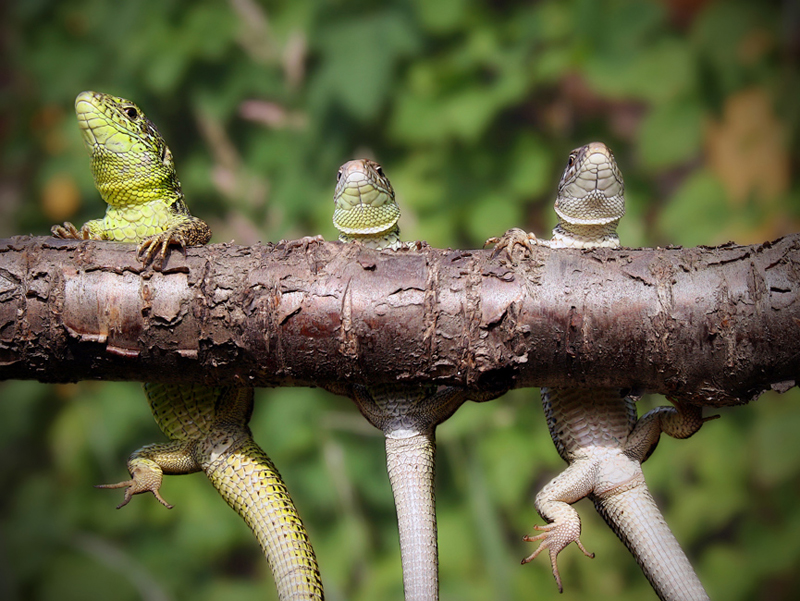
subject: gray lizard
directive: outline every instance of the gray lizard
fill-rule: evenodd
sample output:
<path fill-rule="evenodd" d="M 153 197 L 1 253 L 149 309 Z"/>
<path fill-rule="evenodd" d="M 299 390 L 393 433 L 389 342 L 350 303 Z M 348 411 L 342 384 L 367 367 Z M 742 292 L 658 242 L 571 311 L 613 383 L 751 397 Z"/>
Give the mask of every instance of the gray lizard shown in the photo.
<path fill-rule="evenodd" d="M 550 433 L 559 454 L 570 465 L 536 494 L 535 507 L 548 524 L 534 527 L 541 534 L 523 537 L 528 542 L 539 542 L 537 549 L 521 563 L 529 563 L 545 550 L 549 551 L 552 569 L 559 591 L 563 590 L 556 557 L 570 542 L 575 542 L 584 554 L 592 558 L 580 542 L 581 520 L 571 504 L 587 496 L 593 501 L 597 510 L 635 557 L 659 597 L 666 600 L 702 600 L 708 596 L 648 490 L 640 464 L 653 452 L 662 432 L 677 438 L 688 438 L 700 428 L 703 422 L 719 416 L 702 418 L 701 409 L 670 399 L 676 407 L 659 406 L 638 419 L 634 399 L 617 389 L 541 388 L 542 401 Z M 604 144 L 595 142 L 572 151 L 558 187 L 555 210 L 560 218 L 550 241 L 543 241 L 519 229 L 509 230 L 497 243 L 495 253 L 503 249 L 510 254 L 515 247 L 586 248 L 619 246 L 616 228 L 625 211 L 623 179 L 612 154 Z"/>
<path fill-rule="evenodd" d="M 328 387 L 329 391 L 351 397 L 369 422 L 384 433 L 388 473 L 395 501 L 398 520 L 405 599 L 409 601 L 435 601 L 438 597 L 438 560 L 434 486 L 435 456 L 435 428 L 447 419 L 468 399 L 476 401 L 491 400 L 506 390 L 499 390 L 487 393 L 469 392 L 459 387 L 397 383 L 365 386 L 360 384 L 339 383 Z M 335 194 L 333 223 L 340 233 L 339 240 L 348 243 L 357 243 L 368 248 L 397 250 L 413 248 L 417 244 L 400 241 L 398 223 L 400 212 L 392 187 L 380 165 L 368 159 L 348 161 L 339 170 Z"/>

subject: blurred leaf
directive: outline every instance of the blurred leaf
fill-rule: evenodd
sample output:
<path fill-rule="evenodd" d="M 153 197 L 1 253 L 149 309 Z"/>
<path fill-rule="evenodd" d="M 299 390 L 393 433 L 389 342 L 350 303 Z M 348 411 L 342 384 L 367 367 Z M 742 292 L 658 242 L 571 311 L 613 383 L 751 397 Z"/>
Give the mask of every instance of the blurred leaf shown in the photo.
<path fill-rule="evenodd" d="M 425 29 L 432 34 L 442 34 L 449 33 L 457 29 L 463 22 L 468 13 L 467 6 L 472 2 L 469 0 L 439 0 L 436 2 L 431 2 L 424 0 L 414 0 L 414 4 L 418 15 Z"/>
<path fill-rule="evenodd" d="M 277 592 L 271 583 L 265 583 L 261 586 L 255 586 L 248 580 L 219 580 L 214 582 L 209 586 L 202 589 L 199 596 L 197 597 L 198 601 L 216 601 L 222 599 L 234 599 L 237 601 L 272 601 L 278 599 Z"/>
<path fill-rule="evenodd" d="M 762 10 L 757 3 L 739 2 L 731 2 L 724 5 L 710 3 L 705 11 L 701 12 L 693 25 L 691 36 L 700 63 L 709 65 L 704 74 L 710 79 L 701 83 L 709 90 L 723 96 L 733 93 L 744 83 L 744 72 L 738 59 L 741 46 L 746 37 L 755 27 L 760 28 L 763 21 L 759 14 Z"/>
<path fill-rule="evenodd" d="M 731 218 L 726 195 L 719 180 L 709 172 L 699 171 L 689 176 L 681 185 L 672 197 L 669 204 L 662 212 L 660 227 L 669 243 L 685 246 L 692 246 L 703 244 L 723 243 L 728 240 L 721 239 L 720 232 L 724 232 Z"/>
<path fill-rule="evenodd" d="M 585 65 L 585 73 L 589 82 L 596 91 L 611 98 L 634 98 L 659 103 L 684 95 L 689 91 L 696 76 L 691 55 L 687 46 L 677 40 L 663 39 L 656 39 L 645 44 L 635 52 L 611 55 L 599 53 L 590 56 Z"/>
<path fill-rule="evenodd" d="M 779 399 L 764 408 L 759 420 L 754 426 L 753 438 L 754 442 L 755 463 L 762 466 L 757 475 L 757 481 L 767 487 L 775 487 L 800 471 L 800 442 L 794 434 L 800 430 L 800 415 L 794 405 L 800 397 L 800 389 L 794 388 Z"/>
<path fill-rule="evenodd" d="M 469 235 L 476 240 L 486 239 L 496 232 L 503 232 L 516 224 L 522 223 L 522 212 L 519 206 L 512 203 L 505 197 L 497 196 L 488 198 L 473 207 L 468 216 L 467 227 Z"/>
<path fill-rule="evenodd" d="M 115 592 L 115 599 L 133 601 L 139 598 L 133 586 L 120 577 L 118 573 L 103 566 L 89 565 L 80 556 L 61 554 L 49 568 L 48 578 L 44 580 L 40 599 L 44 601 L 90 601 L 107 599 L 107 591 L 113 588 Z"/>
<path fill-rule="evenodd" d="M 509 185 L 510 191 L 515 194 L 526 197 L 534 197 L 554 190 L 557 183 L 552 181 L 553 165 L 553 158 L 552 151 L 548 146 L 538 135 L 522 135 L 518 138 L 516 146 L 511 157 Z"/>
<path fill-rule="evenodd" d="M 727 99 L 721 121 L 710 121 L 706 130 L 706 144 L 710 167 L 719 178 L 729 197 L 739 206 L 751 195 L 768 199 L 786 193 L 790 183 L 790 159 L 787 148 L 786 132 L 774 113 L 771 100 L 763 89 L 752 88 L 740 92 Z"/>
<path fill-rule="evenodd" d="M 652 109 L 641 123 L 639 131 L 639 145 L 643 165 L 651 169 L 662 169 L 695 158 L 700 152 L 702 136 L 702 111 L 699 105 L 691 102 L 678 102 L 658 105 Z"/>
<path fill-rule="evenodd" d="M 334 28 L 330 28 L 318 41 L 322 53 L 326 58 L 321 66 L 314 94 L 317 98 L 317 104 L 324 98 L 339 102 L 358 120 L 374 118 L 386 99 L 397 60 L 416 51 L 419 43 L 413 27 L 404 16 L 390 10 L 382 13 L 349 18 Z"/>

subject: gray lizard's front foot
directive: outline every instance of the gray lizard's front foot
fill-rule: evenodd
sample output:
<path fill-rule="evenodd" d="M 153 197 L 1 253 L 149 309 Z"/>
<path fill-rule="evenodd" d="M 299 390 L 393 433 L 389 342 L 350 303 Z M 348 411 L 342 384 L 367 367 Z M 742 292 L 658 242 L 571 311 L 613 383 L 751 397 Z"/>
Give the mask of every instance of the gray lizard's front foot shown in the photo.
<path fill-rule="evenodd" d="M 504 253 L 505 261 L 513 265 L 518 264 L 519 258 L 523 258 L 530 255 L 533 251 L 533 247 L 540 243 L 534 234 L 526 232 L 519 228 L 511 228 L 501 237 L 493 237 L 486 240 L 484 247 L 490 244 L 495 244 L 491 257 L 493 259 L 497 258 L 501 253 Z"/>

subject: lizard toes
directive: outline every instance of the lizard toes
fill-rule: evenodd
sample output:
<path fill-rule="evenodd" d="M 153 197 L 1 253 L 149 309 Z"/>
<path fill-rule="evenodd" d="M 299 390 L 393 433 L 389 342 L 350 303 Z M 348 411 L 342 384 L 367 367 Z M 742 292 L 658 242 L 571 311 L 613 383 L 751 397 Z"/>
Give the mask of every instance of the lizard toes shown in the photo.
<path fill-rule="evenodd" d="M 534 529 L 543 533 L 534 536 L 528 535 L 523 537 L 523 541 L 530 542 L 540 541 L 539 547 L 530 555 L 521 561 L 523 565 L 532 561 L 544 550 L 548 549 L 553 574 L 560 592 L 564 592 L 557 564 L 557 558 L 559 553 L 572 542 L 575 542 L 582 552 L 589 558 L 594 558 L 594 553 L 589 553 L 584 547 L 579 539 L 580 529 L 579 524 L 576 532 L 573 525 L 566 523 L 550 523 L 542 526 L 535 525 Z"/>
<path fill-rule="evenodd" d="M 87 239 L 82 230 L 80 231 L 70 222 L 64 222 L 64 225 L 55 225 L 51 227 L 51 233 L 55 238 L 64 239 L 73 239 L 82 240 Z"/>
<path fill-rule="evenodd" d="M 125 488 L 124 500 L 116 507 L 118 509 L 128 504 L 133 495 L 147 492 L 151 492 L 160 503 L 169 509 L 173 507 L 162 498 L 159 492 L 162 479 L 161 473 L 151 469 L 138 467 L 133 470 L 132 479 L 112 484 L 107 484 L 95 485 L 95 488 L 108 489 L 112 489 Z"/>
<path fill-rule="evenodd" d="M 174 245 L 180 247 L 185 253 L 186 243 L 185 239 L 181 233 L 167 231 L 150 237 L 142 241 L 137 248 L 137 257 L 145 266 L 152 262 L 154 269 L 160 270 L 164 265 L 170 245 Z"/>
<path fill-rule="evenodd" d="M 145 266 L 149 264 L 161 246 L 160 236 L 152 236 L 141 242 L 137 248 L 137 257 Z"/>
<path fill-rule="evenodd" d="M 521 247 L 523 255 L 531 252 L 536 243 L 536 238 L 534 234 L 526 232 L 519 228 L 511 228 L 500 238 L 494 237 L 489 239 L 485 242 L 484 247 L 490 244 L 494 244 L 495 246 L 491 255 L 491 259 L 494 259 L 504 252 L 506 260 L 512 264 L 517 263 L 514 253 L 517 247 Z"/>

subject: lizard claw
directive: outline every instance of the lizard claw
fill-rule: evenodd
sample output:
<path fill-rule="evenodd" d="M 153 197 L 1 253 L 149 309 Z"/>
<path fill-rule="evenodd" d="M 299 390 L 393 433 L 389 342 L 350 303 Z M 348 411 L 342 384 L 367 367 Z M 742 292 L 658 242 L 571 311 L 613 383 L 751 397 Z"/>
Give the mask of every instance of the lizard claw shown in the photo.
<path fill-rule="evenodd" d="M 84 228 L 78 229 L 70 222 L 64 222 L 64 225 L 55 225 L 51 227 L 51 233 L 55 238 L 64 239 L 89 240 L 88 231 Z"/>
<path fill-rule="evenodd" d="M 185 254 L 185 249 L 187 244 L 183 234 L 174 231 L 168 230 L 167 231 L 148 237 L 139 244 L 137 248 L 137 257 L 146 267 L 152 260 L 154 269 L 161 270 L 166 259 L 167 253 L 170 245 L 177 245 Z"/>
<path fill-rule="evenodd" d="M 535 234 L 526 232 L 519 228 L 511 228 L 501 237 L 494 237 L 487 239 L 484 244 L 484 248 L 490 244 L 494 244 L 495 246 L 490 259 L 495 259 L 503 251 L 507 262 L 516 265 L 518 261 L 515 260 L 514 251 L 517 246 L 522 248 L 523 253 L 530 254 L 537 241 Z"/>
<path fill-rule="evenodd" d="M 123 501 L 116 507 L 119 509 L 128 504 L 133 495 L 147 492 L 151 492 L 159 502 L 167 508 L 171 510 L 173 506 L 166 502 L 160 495 L 159 490 L 162 480 L 162 473 L 160 469 L 145 465 L 133 467 L 131 473 L 132 479 L 112 484 L 95 485 L 95 488 L 110 489 L 125 488 L 125 493 Z"/>
<path fill-rule="evenodd" d="M 526 542 L 532 542 L 541 541 L 536 550 L 530 555 L 521 561 L 522 565 L 534 560 L 543 550 L 548 549 L 553 573 L 560 593 L 564 592 L 557 564 L 557 556 L 570 542 L 575 542 L 582 552 L 589 558 L 595 558 L 594 553 L 589 553 L 583 546 L 580 540 L 580 526 L 578 522 L 577 531 L 568 523 L 551 523 L 543 526 L 534 526 L 535 530 L 543 532 L 535 536 L 526 535 L 522 538 Z"/>
<path fill-rule="evenodd" d="M 420 251 L 424 249 L 431 248 L 427 241 L 421 241 L 412 241 L 402 242 L 400 246 L 396 250 L 416 251 Z"/>

